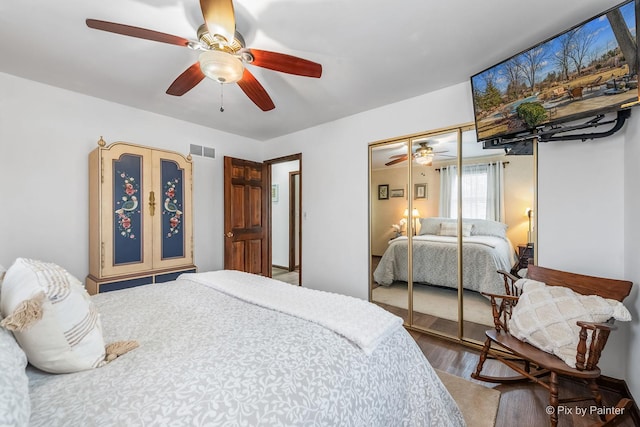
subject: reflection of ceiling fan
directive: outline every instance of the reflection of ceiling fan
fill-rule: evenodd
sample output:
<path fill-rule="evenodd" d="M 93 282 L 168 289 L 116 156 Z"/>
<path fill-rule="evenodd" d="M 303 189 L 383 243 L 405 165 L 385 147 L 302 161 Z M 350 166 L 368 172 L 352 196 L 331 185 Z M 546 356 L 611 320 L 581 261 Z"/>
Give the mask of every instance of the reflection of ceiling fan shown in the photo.
<path fill-rule="evenodd" d="M 205 23 L 197 31 L 197 41 L 192 41 L 176 36 L 142 28 L 92 19 L 86 19 L 87 26 L 91 28 L 133 37 L 182 46 L 201 51 L 199 60 L 178 76 L 166 91 L 170 95 L 181 96 L 197 85 L 206 76 L 220 83 L 237 83 L 246 95 L 263 111 L 274 109 L 275 105 L 263 87 L 244 65 L 249 64 L 281 72 L 303 76 L 319 78 L 322 73 L 322 66 L 317 63 L 289 55 L 268 51 L 246 48 L 242 35 L 236 31 L 235 13 L 232 0 L 199 0 Z"/>
<path fill-rule="evenodd" d="M 421 165 L 431 165 L 432 162 L 435 156 L 438 155 L 442 157 L 455 157 L 441 154 L 447 152 L 447 150 L 443 150 L 435 151 L 428 141 L 425 142 L 419 142 L 420 147 L 417 148 L 413 154 L 413 157 L 416 162 Z M 398 154 L 390 157 L 391 161 L 385 163 L 386 166 L 390 166 L 407 160 L 407 154 Z"/>

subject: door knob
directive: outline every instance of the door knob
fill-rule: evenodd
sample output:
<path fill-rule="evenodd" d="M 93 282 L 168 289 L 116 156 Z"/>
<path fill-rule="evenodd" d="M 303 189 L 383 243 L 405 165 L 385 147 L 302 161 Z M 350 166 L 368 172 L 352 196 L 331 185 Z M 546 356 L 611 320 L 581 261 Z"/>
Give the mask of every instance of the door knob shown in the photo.
<path fill-rule="evenodd" d="M 230 231 L 226 233 L 225 236 L 229 238 L 233 237 L 234 236 L 233 232 Z"/>

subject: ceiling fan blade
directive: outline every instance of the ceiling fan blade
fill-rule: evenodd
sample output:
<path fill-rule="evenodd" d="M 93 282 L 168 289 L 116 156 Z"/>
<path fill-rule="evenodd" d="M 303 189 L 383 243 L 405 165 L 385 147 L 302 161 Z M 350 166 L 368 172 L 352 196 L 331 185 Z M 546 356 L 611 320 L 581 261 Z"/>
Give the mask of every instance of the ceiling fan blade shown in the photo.
<path fill-rule="evenodd" d="M 405 157 L 405 159 L 407 155 L 405 154 L 400 154 L 396 155 L 393 155 L 389 157 L 389 159 L 393 159 L 401 157 Z"/>
<path fill-rule="evenodd" d="M 389 162 L 385 163 L 385 166 L 390 166 L 395 164 L 400 163 L 406 160 L 407 160 L 407 155 L 403 155 L 405 156 L 396 159 Z"/>
<path fill-rule="evenodd" d="M 190 90 L 203 80 L 205 76 L 202 72 L 198 61 L 192 65 L 179 76 L 178 76 L 167 90 L 166 93 L 170 95 L 181 96 Z"/>
<path fill-rule="evenodd" d="M 255 49 L 248 49 L 254 59 L 251 64 L 261 67 L 285 73 L 309 77 L 319 78 L 322 74 L 322 65 L 317 63 L 297 57 L 280 53 L 273 52 Z"/>
<path fill-rule="evenodd" d="M 205 22 L 210 35 L 213 36 L 218 35 L 224 37 L 230 45 L 234 40 L 236 27 L 234 9 L 232 0 L 200 0 L 200 5 Z"/>
<path fill-rule="evenodd" d="M 86 19 L 86 25 L 90 28 L 128 36 L 160 42 L 182 46 L 186 46 L 189 44 L 189 40 L 177 36 L 137 27 L 121 24 L 98 20 L 92 19 Z"/>
<path fill-rule="evenodd" d="M 243 91 L 261 110 L 266 111 L 274 109 L 275 105 L 264 88 L 245 67 L 243 74 L 243 77 L 237 83 Z"/>

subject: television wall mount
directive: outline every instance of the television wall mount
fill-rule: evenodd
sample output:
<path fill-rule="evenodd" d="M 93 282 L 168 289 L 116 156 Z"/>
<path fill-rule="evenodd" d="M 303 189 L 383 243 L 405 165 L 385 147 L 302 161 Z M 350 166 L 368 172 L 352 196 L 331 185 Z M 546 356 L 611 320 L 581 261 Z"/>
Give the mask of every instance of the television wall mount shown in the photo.
<path fill-rule="evenodd" d="M 538 137 L 540 142 L 578 140 L 585 141 L 591 139 L 595 139 L 607 137 L 613 135 L 621 129 L 626 121 L 631 115 L 631 108 L 628 109 L 618 110 L 615 119 L 603 120 L 606 114 L 600 114 L 585 123 L 571 126 L 554 126 L 547 130 L 542 130 L 534 135 Z M 606 131 L 574 134 L 565 134 L 563 133 L 596 127 L 613 124 L 611 128 Z"/>
<path fill-rule="evenodd" d="M 613 135 L 621 129 L 626 121 L 631 115 L 631 108 L 626 108 L 617 111 L 616 117 L 605 120 L 606 114 L 599 114 L 584 123 L 562 126 L 564 125 L 555 125 L 549 128 L 545 127 L 540 127 L 529 133 L 508 138 L 499 138 L 483 141 L 483 148 L 488 149 L 503 148 L 510 154 L 531 154 L 532 150 L 528 149 L 532 140 L 536 138 L 541 142 L 579 140 L 583 141 L 607 137 Z M 584 129 L 595 128 L 608 125 L 612 125 L 609 129 L 601 132 L 577 133 L 572 133 Z"/>

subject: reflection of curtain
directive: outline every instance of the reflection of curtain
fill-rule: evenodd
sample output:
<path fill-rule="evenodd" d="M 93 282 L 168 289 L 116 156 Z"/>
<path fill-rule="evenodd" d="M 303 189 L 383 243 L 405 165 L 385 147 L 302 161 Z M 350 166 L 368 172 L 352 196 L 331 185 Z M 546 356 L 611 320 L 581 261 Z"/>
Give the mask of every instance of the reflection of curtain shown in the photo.
<path fill-rule="evenodd" d="M 463 165 L 462 170 L 462 179 L 461 183 L 462 197 L 462 218 L 469 218 L 486 219 L 504 222 L 505 215 L 504 198 L 504 183 L 503 162 L 497 162 L 493 164 L 483 164 Z M 457 174 L 455 165 L 441 168 L 440 177 L 440 204 L 439 215 L 445 217 L 456 218 L 458 207 Z"/>
<path fill-rule="evenodd" d="M 504 222 L 505 218 L 504 193 L 504 166 L 502 160 L 488 165 L 487 184 L 487 194 L 486 219 L 497 221 Z"/>
<path fill-rule="evenodd" d="M 451 211 L 452 192 L 456 194 L 457 178 L 457 169 L 455 165 L 442 167 L 440 171 L 440 191 L 439 214 L 440 217 L 455 217 L 457 210 Z"/>

